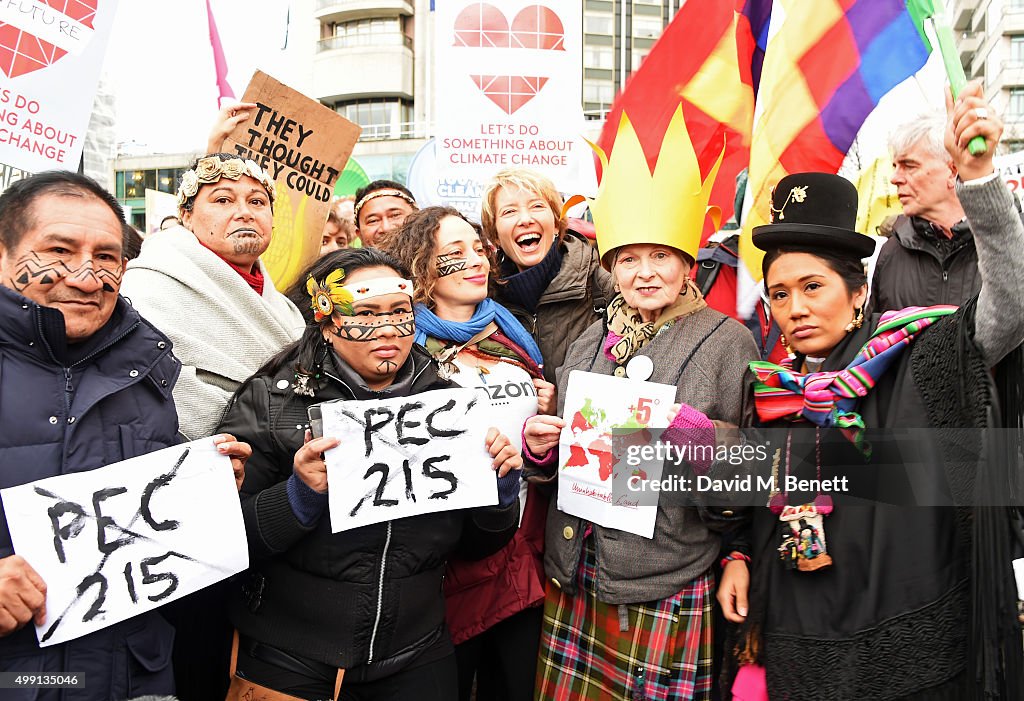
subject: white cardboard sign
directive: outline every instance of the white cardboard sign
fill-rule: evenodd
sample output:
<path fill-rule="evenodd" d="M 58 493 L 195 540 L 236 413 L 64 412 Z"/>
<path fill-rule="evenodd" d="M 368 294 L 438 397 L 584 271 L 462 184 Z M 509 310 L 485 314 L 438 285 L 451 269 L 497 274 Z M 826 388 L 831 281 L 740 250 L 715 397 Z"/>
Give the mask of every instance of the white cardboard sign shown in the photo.
<path fill-rule="evenodd" d="M 175 600 L 247 568 L 248 551 L 241 511 L 229 458 L 218 453 L 211 440 L 207 438 L 143 455 L 95 470 L 52 477 L 0 491 L 14 548 L 40 574 L 47 586 L 45 623 L 35 628 L 42 647 L 77 638 Z"/>
<path fill-rule="evenodd" d="M 326 452 L 332 532 L 338 532 L 403 517 L 448 510 L 498 504 L 496 476 L 485 443 L 487 430 L 493 423 L 490 402 L 483 393 L 470 389 L 432 390 L 408 397 L 379 400 L 329 402 L 321 405 L 324 435 L 339 438 L 340 446 Z"/>

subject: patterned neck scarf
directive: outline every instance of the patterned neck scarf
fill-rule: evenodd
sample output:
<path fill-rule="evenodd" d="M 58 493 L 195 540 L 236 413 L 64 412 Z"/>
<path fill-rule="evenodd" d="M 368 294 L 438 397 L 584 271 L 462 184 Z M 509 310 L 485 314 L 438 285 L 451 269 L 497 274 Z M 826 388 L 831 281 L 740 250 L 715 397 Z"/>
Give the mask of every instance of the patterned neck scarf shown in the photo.
<path fill-rule="evenodd" d="M 781 419 L 796 420 L 803 418 L 819 426 L 853 430 L 856 438 L 865 427 L 862 417 L 854 410 L 858 401 L 867 395 L 886 371 L 912 343 L 916 335 L 941 318 L 956 311 L 956 306 L 911 307 L 883 314 L 878 327 L 847 367 L 838 371 L 824 371 L 804 374 L 766 361 L 754 361 L 749 364 L 755 375 L 755 405 L 760 420 L 769 422 Z"/>
<path fill-rule="evenodd" d="M 706 307 L 706 302 L 692 279 L 688 278 L 679 295 L 672 304 L 665 308 L 654 322 L 644 322 L 638 310 L 628 306 L 621 294 L 617 295 L 608 306 L 607 315 L 610 345 L 605 352 L 619 364 L 625 363 L 634 355 L 663 328 L 680 318 L 690 315 Z"/>

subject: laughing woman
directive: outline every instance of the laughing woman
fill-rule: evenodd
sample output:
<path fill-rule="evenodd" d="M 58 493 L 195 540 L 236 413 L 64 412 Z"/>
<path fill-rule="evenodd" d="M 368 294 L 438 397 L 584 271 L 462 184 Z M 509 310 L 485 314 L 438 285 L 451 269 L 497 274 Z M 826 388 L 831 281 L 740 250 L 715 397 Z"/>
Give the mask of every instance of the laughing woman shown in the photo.
<path fill-rule="evenodd" d="M 597 320 L 613 295 L 611 278 L 602 266 L 591 243 L 580 234 L 567 230 L 567 221 L 562 212 L 563 201 L 553 181 L 538 172 L 521 167 L 498 171 L 482 198 L 481 220 L 484 234 L 499 250 L 499 266 L 494 270 L 504 283 L 499 289 L 497 297 L 521 318 L 540 346 L 545 360 L 545 378 L 552 382 L 570 344 Z"/>
<path fill-rule="evenodd" d="M 479 230 L 453 208 L 431 207 L 411 215 L 402 228 L 377 243 L 411 269 L 418 283 L 416 297 L 417 341 L 422 342 L 453 381 L 465 387 L 479 387 L 489 394 L 492 404 L 502 413 L 504 421 L 498 426 L 519 448 L 523 424 L 528 417 L 553 410 L 553 385 L 542 378 L 540 352 L 530 335 L 508 311 L 488 297 L 492 262 Z M 520 530 L 503 550 L 480 562 L 450 560 L 445 581 L 449 626 L 456 646 L 460 683 L 459 699 L 470 700 L 475 675 L 477 700 L 529 701 L 532 697 L 543 592 L 543 528 L 547 504 L 543 496 L 524 483 L 520 493 L 523 515 Z"/>
<path fill-rule="evenodd" d="M 411 698 L 447 701 L 456 695 L 456 671 L 451 641 L 444 624 L 444 602 L 441 591 L 445 560 L 457 551 L 467 557 L 488 556 L 507 542 L 517 526 L 520 455 L 509 439 L 493 428 L 486 437 L 493 464 L 478 467 L 498 470 L 499 506 L 424 514 L 332 534 L 327 511 L 328 479 L 322 452 L 340 444 L 332 437 L 309 439 L 307 408 L 314 403 L 342 399 L 366 400 L 408 396 L 452 386 L 437 375 L 435 363 L 413 340 L 412 288 L 406 267 L 375 249 L 348 249 L 329 254 L 311 266 L 308 283 L 317 317 L 299 340 L 270 360 L 236 392 L 223 420 L 254 443 L 242 492 L 242 507 L 252 562 L 246 583 L 231 602 L 230 613 L 239 634 L 234 699 L 253 683 L 301 699 L 335 698 L 339 668 L 345 670 L 339 698 L 365 700 Z"/>

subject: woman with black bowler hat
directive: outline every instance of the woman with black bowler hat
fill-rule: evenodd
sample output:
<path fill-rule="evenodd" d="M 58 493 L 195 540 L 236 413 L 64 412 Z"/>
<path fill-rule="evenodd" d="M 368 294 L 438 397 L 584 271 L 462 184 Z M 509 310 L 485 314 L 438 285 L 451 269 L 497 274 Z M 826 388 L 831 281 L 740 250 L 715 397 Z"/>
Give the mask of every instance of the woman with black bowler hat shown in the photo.
<path fill-rule="evenodd" d="M 755 361 L 755 405 L 761 425 L 787 428 L 775 476 L 831 477 L 839 467 L 828 460 L 832 447 L 845 445 L 863 458 L 846 463 L 853 480 L 869 467 L 866 429 L 930 428 L 935 459 L 925 459 L 927 486 L 947 485 L 954 506 L 888 504 L 884 488 L 877 500 L 853 503 L 820 491 L 773 490 L 767 507 L 754 513 L 750 547 L 726 565 L 718 597 L 729 620 L 743 623 L 736 651 L 741 665 L 732 693 L 743 699 L 914 699 L 1021 698 L 1022 644 L 1009 557 L 1013 509 L 1005 506 L 975 508 L 986 495 L 1004 499 L 1020 473 L 1017 458 L 988 452 L 986 462 L 951 459 L 950 429 L 1021 426 L 1021 412 L 1004 389 L 1021 380 L 1020 344 L 1024 338 L 1024 230 L 1005 186 L 993 169 L 992 156 L 1003 127 L 981 96 L 980 85 L 971 84 L 950 112 L 947 148 L 959 170 L 958 194 L 976 237 L 983 285 L 980 295 L 960 308 L 939 306 L 863 316 L 867 287 L 862 262 L 873 250 L 871 239 L 854 231 L 858 197 L 852 184 L 835 174 L 799 173 L 780 180 L 772 195 L 773 223 L 754 229 L 753 243 L 765 253 L 762 269 L 773 315 L 793 352 L 784 366 Z M 874 476 L 887 489 L 905 464 L 894 460 Z M 966 145 L 976 135 L 984 138 L 988 151 L 973 156 Z"/>

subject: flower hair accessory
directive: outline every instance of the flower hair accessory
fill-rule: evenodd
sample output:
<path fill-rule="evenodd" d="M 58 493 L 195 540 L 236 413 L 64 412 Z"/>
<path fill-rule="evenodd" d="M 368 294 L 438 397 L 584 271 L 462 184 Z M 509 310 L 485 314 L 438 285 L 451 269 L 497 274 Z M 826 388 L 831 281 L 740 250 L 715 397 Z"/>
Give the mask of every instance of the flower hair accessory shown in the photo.
<path fill-rule="evenodd" d="M 275 189 L 274 182 L 264 170 L 252 159 L 230 158 L 223 161 L 218 155 L 204 157 L 198 160 L 194 168 L 186 171 L 182 176 L 177 195 L 177 201 L 179 208 L 184 206 L 187 201 L 196 195 L 201 185 L 215 183 L 224 177 L 237 181 L 243 176 L 250 176 L 266 188 L 272 205 L 275 198 Z"/>
<path fill-rule="evenodd" d="M 354 300 L 353 294 L 342 284 L 345 274 L 344 269 L 339 268 L 328 275 L 324 279 L 323 283 L 318 283 L 311 275 L 307 280 L 306 288 L 311 298 L 311 306 L 314 313 L 314 317 L 317 322 L 330 317 L 336 311 L 345 316 L 354 316 L 354 310 L 352 304 Z"/>

